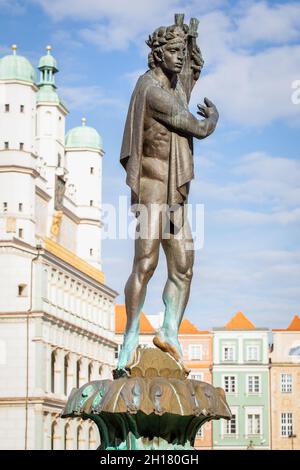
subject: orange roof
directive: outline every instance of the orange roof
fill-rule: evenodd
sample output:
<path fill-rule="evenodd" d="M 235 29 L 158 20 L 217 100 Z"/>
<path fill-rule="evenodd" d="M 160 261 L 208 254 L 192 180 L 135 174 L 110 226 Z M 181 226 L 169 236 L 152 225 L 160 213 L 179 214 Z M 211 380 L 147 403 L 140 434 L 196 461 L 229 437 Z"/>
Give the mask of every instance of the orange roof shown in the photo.
<path fill-rule="evenodd" d="M 187 319 L 183 319 L 179 329 L 179 334 L 196 334 L 203 333 L 194 325 Z"/>
<path fill-rule="evenodd" d="M 125 330 L 126 326 L 126 311 L 125 306 L 124 304 L 120 304 L 115 306 L 115 332 L 121 334 L 123 334 Z M 147 318 L 144 312 L 141 312 L 140 325 L 140 333 L 143 334 L 154 334 L 155 331 Z"/>
<path fill-rule="evenodd" d="M 241 312 L 237 312 L 225 326 L 226 329 L 237 329 L 244 330 L 255 329 L 255 325 Z"/>
<path fill-rule="evenodd" d="M 272 331 L 276 332 L 293 331 L 300 331 L 300 319 L 298 315 L 295 315 L 292 321 L 288 327 L 289 328 L 283 329 L 272 329 Z"/>
<path fill-rule="evenodd" d="M 300 331 L 300 319 L 298 315 L 295 315 L 292 321 L 288 327 L 287 330 L 291 331 Z"/>

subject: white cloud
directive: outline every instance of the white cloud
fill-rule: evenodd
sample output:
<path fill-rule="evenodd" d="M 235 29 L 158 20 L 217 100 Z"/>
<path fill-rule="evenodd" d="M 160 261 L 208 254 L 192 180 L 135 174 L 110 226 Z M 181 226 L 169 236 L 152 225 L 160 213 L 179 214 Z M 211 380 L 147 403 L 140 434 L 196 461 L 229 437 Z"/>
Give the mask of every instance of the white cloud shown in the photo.
<path fill-rule="evenodd" d="M 101 87 L 95 86 L 83 86 L 81 87 L 60 87 L 60 94 L 63 98 L 68 108 L 73 109 L 79 109 L 83 111 L 93 109 L 101 106 L 102 107 L 107 105 L 117 107 L 123 106 L 118 99 L 106 97 Z"/>
<path fill-rule="evenodd" d="M 281 224 L 297 222 L 298 218 L 297 210 L 300 203 L 300 161 L 286 158 L 273 157 L 262 152 L 256 152 L 240 158 L 240 160 L 229 167 L 227 175 L 219 182 L 216 177 L 221 170 L 221 163 L 215 159 L 210 177 L 210 167 L 206 163 L 203 168 L 204 173 L 201 182 L 196 181 L 193 187 L 196 192 L 197 200 L 208 202 L 213 201 L 219 201 L 223 207 L 230 205 L 235 207 L 237 202 L 240 210 L 243 204 L 250 204 L 269 211 L 269 213 L 260 212 L 251 214 L 247 211 L 235 212 L 231 214 L 231 220 L 242 221 L 257 223 L 277 222 Z M 207 156 L 205 160 L 211 161 Z M 222 169 L 224 173 L 224 165 Z"/>
<path fill-rule="evenodd" d="M 215 67 L 200 79 L 193 96 L 193 104 L 202 101 L 204 96 L 210 97 L 218 106 L 221 118 L 244 125 L 260 126 L 265 125 L 277 119 L 298 119 L 300 111 L 300 107 L 292 103 L 292 91 L 291 86 L 293 81 L 300 76 L 300 46 L 287 46 L 268 50 L 251 55 L 244 53 L 232 53 L 225 55 Z"/>
<path fill-rule="evenodd" d="M 300 38 L 300 7 L 299 3 L 277 4 L 270 6 L 265 2 L 251 4 L 241 18 L 238 25 L 237 34 L 241 43 L 245 45 L 257 42 L 266 42 L 272 44 L 280 44 Z"/>
<path fill-rule="evenodd" d="M 289 224 L 300 224 L 300 209 L 296 209 L 287 211 L 280 211 L 273 213 L 252 211 L 248 210 L 238 209 L 227 209 L 221 210 L 214 214 L 214 219 L 223 224 L 232 225 L 232 224 L 237 225 L 268 225 L 273 224 L 285 226 Z"/>
<path fill-rule="evenodd" d="M 79 0 L 51 0 L 31 0 L 37 3 L 56 21 L 67 18 L 82 21 L 76 31 L 80 38 L 92 43 L 105 50 L 126 48 L 132 43 L 139 49 L 148 35 L 158 25 L 171 23 L 175 11 L 185 11 L 189 15 L 198 16 L 201 20 L 199 30 L 199 40 L 206 63 L 203 76 L 195 90 L 192 103 L 200 102 L 206 95 L 216 102 L 220 110 L 221 118 L 243 125 L 263 126 L 277 119 L 285 119 L 298 127 L 300 121 L 299 114 L 300 106 L 293 105 L 291 85 L 294 80 L 299 79 L 300 61 L 300 46 L 289 43 L 300 38 L 300 6 L 295 2 L 280 4 L 261 2 L 241 2 L 226 9 L 221 8 L 230 4 L 225 1 L 219 0 L 199 2 L 195 0 L 186 1 L 180 0 L 153 0 L 149 2 L 145 0 L 132 0 L 128 3 L 121 0 L 87 0 L 83 2 Z M 256 48 L 257 41 L 263 46 L 274 46 L 265 50 Z M 87 22 L 85 26 L 81 26 L 83 21 Z"/>

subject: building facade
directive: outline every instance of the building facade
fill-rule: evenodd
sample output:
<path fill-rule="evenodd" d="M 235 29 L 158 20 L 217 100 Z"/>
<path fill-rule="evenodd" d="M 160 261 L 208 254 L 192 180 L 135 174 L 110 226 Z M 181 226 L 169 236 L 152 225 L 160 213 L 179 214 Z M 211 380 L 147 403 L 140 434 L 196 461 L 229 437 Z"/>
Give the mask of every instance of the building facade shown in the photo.
<path fill-rule="evenodd" d="M 223 328 L 214 328 L 213 349 L 214 362 L 213 367 L 213 385 L 221 387 L 225 390 L 227 400 L 234 418 L 230 421 L 221 420 L 213 423 L 213 449 L 270 449 L 270 420 L 269 411 L 270 407 L 269 384 L 269 350 L 268 329 L 262 328 L 257 328 L 246 318 L 242 312 L 238 312 Z"/>
<path fill-rule="evenodd" d="M 179 339 L 183 352 L 185 365 L 190 371 L 189 379 L 203 381 L 212 384 L 213 354 L 213 349 L 212 332 L 200 330 L 187 319 L 184 319 L 181 324 L 179 332 Z M 212 447 L 212 423 L 210 422 L 204 424 L 198 433 L 195 442 L 195 448 L 199 450 L 210 450 Z"/>
<path fill-rule="evenodd" d="M 101 188 L 103 148 L 100 135 L 83 120 L 82 125 L 70 130 L 65 136 L 65 121 L 68 110 L 56 92 L 55 75 L 58 71 L 57 64 L 48 46 L 46 55 L 41 58 L 38 66 L 40 77 L 37 81 L 35 70 L 27 59 L 17 54 L 16 46 L 13 46 L 13 53 L 0 59 L 0 320 L 0 449 L 84 449 L 97 447 L 98 437 L 92 421 L 60 420 L 59 415 L 72 388 L 94 379 L 109 378 L 114 365 L 116 344 L 114 333 L 114 305 L 116 292 L 106 285 L 101 265 Z"/>
<path fill-rule="evenodd" d="M 295 316 L 288 328 L 279 330 L 280 329 L 273 330 L 273 339 L 270 357 L 271 357 L 270 382 L 271 408 L 271 427 L 272 449 L 277 450 L 289 450 L 300 449 L 300 349 L 300 320 L 298 316 Z"/>

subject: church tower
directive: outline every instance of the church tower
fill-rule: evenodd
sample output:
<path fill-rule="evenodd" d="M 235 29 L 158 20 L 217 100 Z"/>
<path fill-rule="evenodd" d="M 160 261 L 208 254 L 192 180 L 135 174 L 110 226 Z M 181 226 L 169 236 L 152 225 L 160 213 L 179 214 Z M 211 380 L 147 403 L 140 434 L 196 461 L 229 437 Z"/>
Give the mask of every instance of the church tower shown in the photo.
<path fill-rule="evenodd" d="M 68 171 L 69 183 L 74 185 L 76 202 L 78 209 L 77 213 L 80 220 L 78 225 L 77 234 L 77 255 L 85 260 L 97 268 L 101 270 L 101 249 L 100 245 L 101 237 L 101 192 L 102 170 L 102 158 L 104 154 L 102 140 L 97 131 L 93 128 L 86 125 L 86 119 L 82 118 L 82 125 L 72 129 L 67 133 L 65 145 L 66 149 L 66 159 Z"/>
<path fill-rule="evenodd" d="M 46 46 L 47 54 L 41 57 L 38 66 L 40 73 L 40 77 L 38 86 L 36 116 L 37 116 L 36 137 L 36 147 L 41 159 L 40 164 L 45 170 L 45 177 L 47 181 L 47 188 L 51 196 L 51 200 L 48 207 L 47 234 L 51 232 L 53 221 L 60 218 L 61 214 L 61 202 L 54 196 L 59 192 L 64 193 L 66 167 L 65 169 L 64 152 L 65 118 L 68 113 L 67 109 L 57 94 L 57 88 L 55 82 L 55 75 L 58 71 L 57 63 L 55 59 L 51 54 L 51 46 Z"/>
<path fill-rule="evenodd" d="M 14 237 L 31 244 L 35 242 L 35 223 L 34 219 L 35 201 L 35 186 L 37 159 L 34 144 L 36 96 L 35 72 L 30 62 L 24 57 L 17 54 L 17 45 L 12 45 L 12 54 L 4 57 L 0 60 L 0 194 L 0 239 L 10 239 Z"/>

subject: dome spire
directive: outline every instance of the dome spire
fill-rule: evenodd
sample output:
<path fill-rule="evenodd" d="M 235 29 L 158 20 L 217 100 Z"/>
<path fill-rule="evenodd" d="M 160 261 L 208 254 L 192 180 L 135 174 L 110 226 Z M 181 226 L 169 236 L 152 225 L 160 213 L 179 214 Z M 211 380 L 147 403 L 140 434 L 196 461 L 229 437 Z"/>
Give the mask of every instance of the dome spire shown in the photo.
<path fill-rule="evenodd" d="M 59 99 L 56 92 L 55 75 L 58 71 L 56 59 L 51 55 L 52 48 L 49 44 L 46 47 L 47 54 L 41 57 L 39 63 L 38 68 L 40 71 L 40 80 L 38 85 L 39 91 L 37 97 L 37 101 L 40 102 L 44 101 L 59 102 Z"/>
<path fill-rule="evenodd" d="M 87 120 L 84 116 L 81 120 L 83 128 L 84 127 L 86 126 L 86 122 Z"/>
<path fill-rule="evenodd" d="M 51 85 L 54 88 L 56 88 L 55 83 L 55 79 L 54 75 L 58 72 L 57 64 L 55 59 L 51 54 L 52 48 L 49 44 L 46 48 L 47 54 L 41 57 L 40 61 L 39 62 L 38 68 L 40 71 L 40 81 L 39 86 L 47 85 Z"/>
<path fill-rule="evenodd" d="M 11 47 L 12 51 L 13 51 L 13 55 L 16 55 L 17 47 L 16 43 L 15 45 L 14 43 Z"/>

